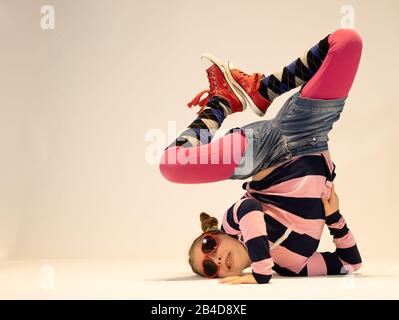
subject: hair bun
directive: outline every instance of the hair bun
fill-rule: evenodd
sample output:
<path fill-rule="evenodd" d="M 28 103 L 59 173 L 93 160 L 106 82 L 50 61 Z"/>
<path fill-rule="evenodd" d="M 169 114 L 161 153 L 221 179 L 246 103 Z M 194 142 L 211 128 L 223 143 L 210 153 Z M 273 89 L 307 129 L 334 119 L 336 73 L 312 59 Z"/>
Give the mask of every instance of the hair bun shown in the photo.
<path fill-rule="evenodd" d="M 218 227 L 218 220 L 214 217 L 209 216 L 207 213 L 203 212 L 200 214 L 201 228 L 203 232 L 207 232 L 212 228 L 216 230 Z"/>

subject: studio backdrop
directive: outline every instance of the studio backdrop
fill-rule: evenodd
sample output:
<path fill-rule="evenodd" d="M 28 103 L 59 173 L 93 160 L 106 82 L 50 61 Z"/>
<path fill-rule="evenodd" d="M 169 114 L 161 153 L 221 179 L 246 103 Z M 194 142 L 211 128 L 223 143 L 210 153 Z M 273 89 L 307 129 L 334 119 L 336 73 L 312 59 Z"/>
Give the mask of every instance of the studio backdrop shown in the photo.
<path fill-rule="evenodd" d="M 208 86 L 205 72 L 199 58 L 203 52 L 210 52 L 222 59 L 227 59 L 248 72 L 273 73 L 303 54 L 321 39 L 339 28 L 354 28 L 363 39 L 363 53 L 358 72 L 339 122 L 334 125 L 329 144 L 337 175 L 335 183 L 342 210 L 355 235 L 364 260 L 399 257 L 397 242 L 399 219 L 398 202 L 398 148 L 399 120 L 398 59 L 399 2 L 394 0 L 368 1 L 353 0 L 345 1 L 266 1 L 254 0 L 150 1 L 0 0 L 0 259 L 96 258 L 163 259 L 186 259 L 188 246 L 200 230 L 198 214 L 205 211 L 220 218 L 228 207 L 243 195 L 242 181 L 228 181 L 199 185 L 174 184 L 165 180 L 157 169 L 163 149 L 195 118 L 195 111 L 185 106 L 198 92 Z M 223 131 L 261 119 L 248 110 L 230 117 L 223 123 Z M 294 90 L 276 99 L 265 117 L 271 119 Z M 321 249 L 331 249 L 329 234 L 321 242 Z"/>

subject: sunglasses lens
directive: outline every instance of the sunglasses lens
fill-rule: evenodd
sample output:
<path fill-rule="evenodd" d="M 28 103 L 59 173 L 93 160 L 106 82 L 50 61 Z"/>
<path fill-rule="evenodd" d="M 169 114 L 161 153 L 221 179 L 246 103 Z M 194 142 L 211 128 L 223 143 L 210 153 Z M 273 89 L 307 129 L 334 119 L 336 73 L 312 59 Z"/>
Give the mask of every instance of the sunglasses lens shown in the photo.
<path fill-rule="evenodd" d="M 206 276 L 211 277 L 215 276 L 218 271 L 218 267 L 217 266 L 213 261 L 209 260 L 204 260 L 203 262 L 204 272 Z"/>
<path fill-rule="evenodd" d="M 205 236 L 202 241 L 202 249 L 203 253 L 207 253 L 206 254 L 211 252 L 217 247 L 217 243 L 215 239 L 213 237 L 209 236 Z"/>

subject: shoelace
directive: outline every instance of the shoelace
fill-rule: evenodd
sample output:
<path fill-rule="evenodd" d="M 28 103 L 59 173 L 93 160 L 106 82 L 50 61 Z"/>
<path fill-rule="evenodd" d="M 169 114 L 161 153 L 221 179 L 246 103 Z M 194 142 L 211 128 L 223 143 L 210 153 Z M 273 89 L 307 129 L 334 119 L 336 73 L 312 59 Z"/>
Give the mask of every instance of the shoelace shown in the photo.
<path fill-rule="evenodd" d="M 251 76 L 238 69 L 236 69 L 240 74 L 246 77 L 250 77 Z"/>
<path fill-rule="evenodd" d="M 259 84 L 259 80 L 263 78 L 265 76 L 258 73 L 255 73 L 251 75 L 247 74 L 244 72 L 238 69 L 236 69 L 239 73 L 240 75 L 245 77 L 246 78 L 250 78 L 250 83 L 251 85 L 249 89 L 251 89 L 255 91 L 258 89 Z"/>
<path fill-rule="evenodd" d="M 200 108 L 197 114 L 200 114 L 206 106 L 210 98 L 211 94 L 211 90 L 203 90 L 195 96 L 193 100 L 186 105 L 190 108 L 191 108 L 194 106 L 200 106 Z M 201 101 L 201 97 L 206 93 L 207 93 L 207 96 L 203 99 Z"/>
<path fill-rule="evenodd" d="M 192 101 L 187 104 L 188 107 L 191 108 L 194 106 L 199 106 L 200 108 L 197 114 L 200 114 L 206 106 L 210 98 L 213 96 L 217 89 L 217 85 L 216 78 L 214 72 L 211 68 L 213 67 L 210 68 L 206 70 L 209 83 L 210 83 L 210 89 L 204 90 L 197 94 Z M 207 92 L 207 96 L 201 100 L 201 97 Z"/>

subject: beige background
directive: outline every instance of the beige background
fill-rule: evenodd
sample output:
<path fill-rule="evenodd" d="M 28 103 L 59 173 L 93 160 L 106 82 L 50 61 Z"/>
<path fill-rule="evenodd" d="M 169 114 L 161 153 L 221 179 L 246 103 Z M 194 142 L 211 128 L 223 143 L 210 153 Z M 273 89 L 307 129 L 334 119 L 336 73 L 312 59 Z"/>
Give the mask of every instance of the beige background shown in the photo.
<path fill-rule="evenodd" d="M 145 153 L 151 142 L 144 140 L 147 130 L 157 128 L 167 133 L 167 121 L 177 121 L 178 130 L 183 129 L 196 115 L 184 105 L 198 92 L 208 86 L 199 58 L 202 52 L 209 51 L 223 59 L 228 58 L 247 71 L 275 72 L 303 53 L 325 36 L 340 27 L 342 4 L 355 6 L 356 28 L 364 40 L 362 61 L 344 112 L 331 137 L 331 151 L 338 170 L 336 182 L 342 210 L 356 238 L 364 259 L 398 258 L 397 242 L 399 215 L 397 207 L 398 118 L 399 114 L 398 62 L 399 1 L 213 1 L 10 1 L 1 0 L 0 5 L 0 255 L 2 259 L 71 258 L 128 258 L 137 259 L 168 258 L 185 259 L 188 245 L 199 230 L 197 214 L 204 210 L 219 216 L 243 194 L 240 181 L 228 181 L 205 185 L 176 185 L 163 180 L 155 164 L 146 163 Z M 40 7 L 45 4 L 54 4 L 56 12 L 56 30 L 46 32 L 40 28 Z M 260 120 L 250 110 L 224 121 L 225 129 Z M 272 117 L 293 91 L 275 100 L 266 118 Z M 327 232 L 320 249 L 332 249 Z"/>

